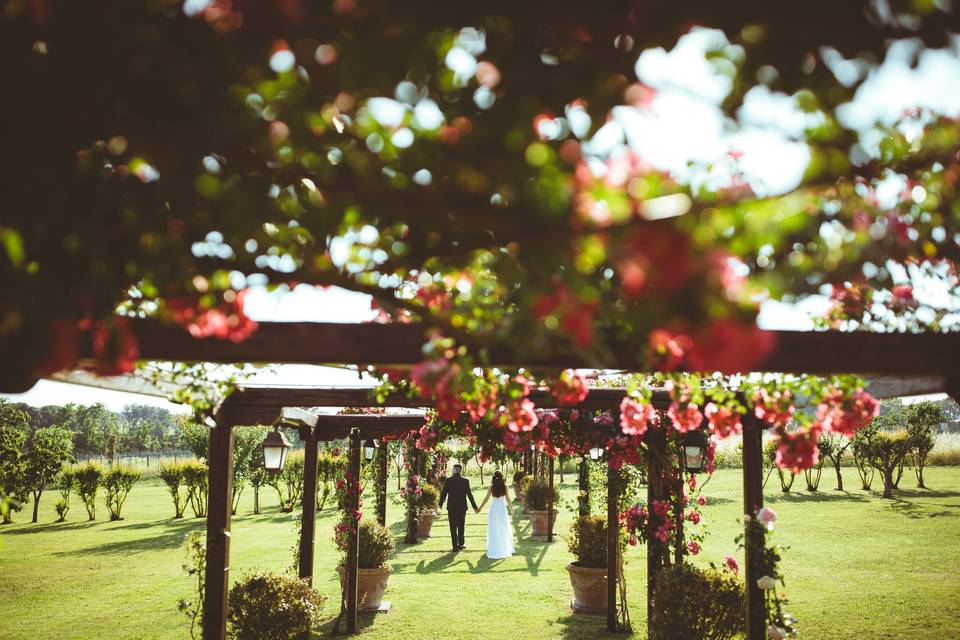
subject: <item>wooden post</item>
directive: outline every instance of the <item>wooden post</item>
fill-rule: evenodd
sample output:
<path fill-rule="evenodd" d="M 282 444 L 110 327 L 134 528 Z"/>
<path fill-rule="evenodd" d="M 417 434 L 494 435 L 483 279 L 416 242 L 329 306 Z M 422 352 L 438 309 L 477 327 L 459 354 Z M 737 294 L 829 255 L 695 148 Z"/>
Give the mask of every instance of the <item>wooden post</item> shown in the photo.
<path fill-rule="evenodd" d="M 417 525 L 415 509 L 410 509 L 408 505 L 407 522 L 407 531 L 405 539 L 405 543 L 410 544 L 414 544 L 418 542 L 417 533 Z M 414 446 L 413 449 L 409 475 L 417 475 L 420 464 L 420 449 Z M 409 485 L 409 476 L 408 478 L 408 487 Z"/>
<path fill-rule="evenodd" d="M 763 507 L 762 452 L 762 425 L 752 414 L 746 414 L 743 420 L 743 470 L 744 492 L 744 513 L 752 517 Z M 764 640 L 766 631 L 766 609 L 765 594 L 756 584 L 761 572 L 762 562 L 761 557 L 764 542 L 762 532 L 759 540 L 745 535 L 745 564 L 747 640 Z"/>
<path fill-rule="evenodd" d="M 203 640 L 226 640 L 227 599 L 229 580 L 229 550 L 232 504 L 233 457 L 233 438 L 232 425 L 218 420 L 218 425 L 210 430 L 208 458 L 208 500 L 206 546 L 206 568 L 203 610 Z"/>
<path fill-rule="evenodd" d="M 354 519 L 350 529 L 346 562 L 347 586 L 346 598 L 347 616 L 346 630 L 349 635 L 355 633 L 357 624 L 358 575 L 359 533 L 359 521 Z M 359 482 L 360 472 L 360 460 L 361 450 L 359 429 L 353 428 L 350 433 L 349 470 L 352 482 Z M 348 506 L 354 514 L 359 508 L 360 496 L 354 493 L 352 503 Z"/>
<path fill-rule="evenodd" d="M 660 499 L 663 477 L 662 465 L 665 454 L 666 444 L 662 434 L 648 432 L 646 441 L 647 445 L 647 506 L 649 514 L 648 518 L 647 541 L 647 638 L 654 637 L 653 618 L 653 595 L 656 585 L 656 578 L 662 564 L 660 544 L 655 540 L 656 523 L 653 517 L 653 502 Z"/>
<path fill-rule="evenodd" d="M 683 472 L 682 465 L 678 472 L 678 483 L 676 497 L 674 506 L 675 516 L 674 524 L 676 529 L 675 534 L 674 564 L 678 565 L 682 563 L 685 554 L 684 537 L 684 530 L 683 526 L 684 520 L 683 491 Z"/>
<path fill-rule="evenodd" d="M 578 467 L 578 514 L 581 516 L 590 516 L 590 500 L 589 491 L 590 487 L 589 480 L 589 472 L 588 461 L 586 457 L 582 457 Z"/>
<path fill-rule="evenodd" d="M 311 586 L 314 569 L 314 547 L 316 520 L 318 481 L 318 442 L 315 430 L 308 427 L 301 427 L 300 436 L 304 443 L 304 481 L 302 497 L 302 512 L 299 553 L 299 577 L 306 580 Z"/>
<path fill-rule="evenodd" d="M 389 442 L 381 442 L 378 453 L 378 470 L 376 491 L 377 493 L 377 517 L 378 523 L 384 526 L 386 525 L 387 495 L 388 468 L 389 458 Z"/>
<path fill-rule="evenodd" d="M 547 521 L 547 542 L 553 542 L 554 522 L 554 507 L 555 503 L 554 494 L 554 458 L 551 456 L 548 463 L 548 470 L 549 478 L 548 482 L 549 488 L 549 495 Z"/>
<path fill-rule="evenodd" d="M 614 633 L 617 629 L 617 572 L 619 548 L 619 520 L 618 503 L 619 475 L 616 469 L 608 462 L 607 479 L 607 605 L 607 630 Z"/>

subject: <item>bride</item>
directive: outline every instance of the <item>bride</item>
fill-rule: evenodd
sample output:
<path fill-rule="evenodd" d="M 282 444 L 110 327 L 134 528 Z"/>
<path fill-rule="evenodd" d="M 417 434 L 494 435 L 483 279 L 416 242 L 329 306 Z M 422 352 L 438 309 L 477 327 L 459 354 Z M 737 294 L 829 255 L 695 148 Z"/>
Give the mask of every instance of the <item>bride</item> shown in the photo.
<path fill-rule="evenodd" d="M 488 516 L 487 547 L 486 556 L 490 559 L 503 559 L 511 556 L 514 551 L 514 541 L 511 520 L 508 515 L 513 516 L 513 509 L 507 487 L 501 472 L 495 471 L 490 487 L 480 507 L 476 509 L 477 514 L 482 510 L 489 500 L 493 498 Z"/>

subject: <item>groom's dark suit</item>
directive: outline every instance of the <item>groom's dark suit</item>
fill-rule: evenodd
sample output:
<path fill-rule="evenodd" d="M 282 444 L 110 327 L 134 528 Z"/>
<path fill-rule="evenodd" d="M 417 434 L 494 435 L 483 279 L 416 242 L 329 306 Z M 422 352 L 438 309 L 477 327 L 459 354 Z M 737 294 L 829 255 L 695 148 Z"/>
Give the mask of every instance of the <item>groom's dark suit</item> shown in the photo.
<path fill-rule="evenodd" d="M 441 509 L 446 500 L 453 549 L 464 548 L 464 536 L 465 518 L 468 498 L 475 511 L 477 506 L 470 488 L 469 481 L 458 473 L 445 480 L 440 496 L 439 505 Z"/>

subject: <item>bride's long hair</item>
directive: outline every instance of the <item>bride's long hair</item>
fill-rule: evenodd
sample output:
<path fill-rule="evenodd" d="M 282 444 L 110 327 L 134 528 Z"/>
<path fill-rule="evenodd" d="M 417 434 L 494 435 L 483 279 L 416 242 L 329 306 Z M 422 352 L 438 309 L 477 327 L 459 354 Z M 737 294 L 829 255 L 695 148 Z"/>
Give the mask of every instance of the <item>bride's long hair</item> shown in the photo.
<path fill-rule="evenodd" d="M 492 480 L 492 495 L 495 497 L 502 497 L 506 495 L 507 489 L 502 473 L 499 470 L 494 473 Z"/>

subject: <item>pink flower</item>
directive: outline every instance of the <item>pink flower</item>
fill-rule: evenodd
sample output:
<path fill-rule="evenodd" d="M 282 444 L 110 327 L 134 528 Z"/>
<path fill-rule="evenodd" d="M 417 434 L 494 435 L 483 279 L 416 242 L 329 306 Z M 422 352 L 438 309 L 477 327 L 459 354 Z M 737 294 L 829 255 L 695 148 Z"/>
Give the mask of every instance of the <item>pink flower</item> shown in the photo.
<path fill-rule="evenodd" d="M 724 563 L 726 568 L 736 577 L 739 573 L 739 565 L 736 559 L 729 555 L 724 557 Z"/>
<path fill-rule="evenodd" d="M 733 435 L 742 433 L 742 426 L 740 414 L 729 407 L 723 406 L 719 406 L 710 401 L 705 408 L 705 415 L 709 423 L 712 432 L 722 439 Z"/>
<path fill-rule="evenodd" d="M 701 514 L 697 511 L 693 510 L 688 513 L 687 518 L 689 520 L 695 525 L 700 523 L 701 518 Z"/>
<path fill-rule="evenodd" d="M 688 484 L 691 490 L 695 490 L 697 486 L 697 478 L 695 474 L 691 474 L 688 480 Z"/>
<path fill-rule="evenodd" d="M 657 424 L 658 418 L 657 413 L 651 404 L 643 404 L 628 397 L 624 397 L 620 406 L 620 422 L 621 430 L 625 435 L 643 436 L 647 430 L 649 426 Z"/>
<path fill-rule="evenodd" d="M 517 400 L 513 400 L 498 408 L 497 423 L 501 428 L 506 427 L 510 431 L 515 433 L 532 431 L 537 425 L 539 421 L 533 402 L 527 398 Z"/>
<path fill-rule="evenodd" d="M 700 551 L 700 546 L 696 541 L 691 541 L 687 543 L 687 547 L 691 555 L 698 555 Z"/>
<path fill-rule="evenodd" d="M 705 506 L 707 502 L 705 496 L 701 495 L 697 497 L 697 501 L 698 505 L 703 506 Z"/>
<path fill-rule="evenodd" d="M 776 520 L 776 514 L 771 508 L 763 507 L 757 512 L 757 520 L 763 525 L 771 530 Z"/>
<path fill-rule="evenodd" d="M 879 403 L 868 393 L 861 388 L 856 390 L 847 397 L 839 389 L 831 389 L 824 395 L 823 400 L 818 406 L 817 418 L 827 430 L 849 437 L 854 436 L 857 431 L 865 426 L 879 414 Z"/>
<path fill-rule="evenodd" d="M 686 433 L 698 429 L 703 421 L 703 415 L 696 404 L 691 403 L 687 403 L 682 408 L 678 402 L 673 402 L 668 409 L 668 415 L 672 421 L 675 429 L 681 433 Z"/>
<path fill-rule="evenodd" d="M 759 389 L 754 396 L 754 411 L 756 416 L 770 426 L 786 424 L 793 415 L 794 409 L 792 393 L 788 390 L 770 392 L 765 389 Z"/>
<path fill-rule="evenodd" d="M 655 500 L 653 503 L 653 510 L 656 515 L 661 517 L 665 517 L 669 513 L 670 507 L 669 503 L 665 501 L 659 501 Z"/>
<path fill-rule="evenodd" d="M 818 442 L 820 433 L 819 429 L 811 427 L 806 429 L 793 432 L 784 431 L 778 434 L 778 445 L 775 460 L 777 466 L 791 471 L 797 474 L 816 465 L 819 458 Z"/>

